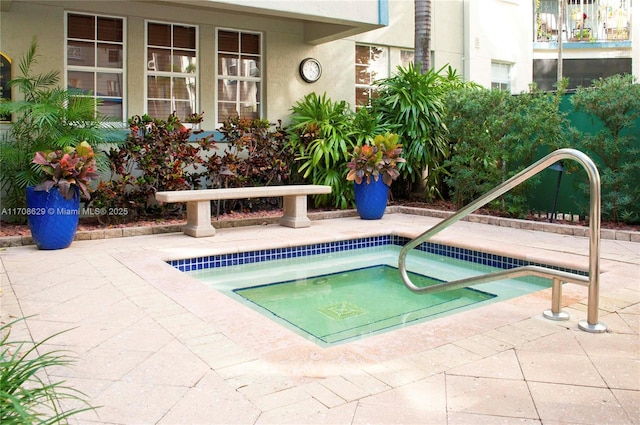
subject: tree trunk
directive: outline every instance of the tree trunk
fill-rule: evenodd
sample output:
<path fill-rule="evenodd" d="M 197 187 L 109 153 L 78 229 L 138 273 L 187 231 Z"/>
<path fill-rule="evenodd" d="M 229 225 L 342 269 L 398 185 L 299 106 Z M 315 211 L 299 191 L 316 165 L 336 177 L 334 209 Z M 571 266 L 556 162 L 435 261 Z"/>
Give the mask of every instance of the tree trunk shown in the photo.
<path fill-rule="evenodd" d="M 426 73 L 431 67 L 431 49 L 430 45 L 431 33 L 431 0 L 415 0 L 415 38 L 414 42 L 415 46 L 415 57 L 414 62 L 417 68 L 420 66 L 421 73 Z"/>

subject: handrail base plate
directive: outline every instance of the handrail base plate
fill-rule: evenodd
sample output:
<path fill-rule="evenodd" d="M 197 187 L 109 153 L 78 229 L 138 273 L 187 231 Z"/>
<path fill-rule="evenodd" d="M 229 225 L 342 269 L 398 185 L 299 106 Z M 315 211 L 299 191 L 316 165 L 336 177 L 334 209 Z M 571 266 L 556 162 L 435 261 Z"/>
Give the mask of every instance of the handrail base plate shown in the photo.
<path fill-rule="evenodd" d="M 607 327 L 604 323 L 600 322 L 599 322 L 595 324 L 590 324 L 585 320 L 578 322 L 578 328 L 586 332 L 595 333 L 602 333 L 606 332 L 607 328 Z"/>
<path fill-rule="evenodd" d="M 561 311 L 556 313 L 549 309 L 543 312 L 543 316 L 547 319 L 557 321 L 562 321 L 569 320 L 570 316 L 569 313 L 568 313 Z"/>

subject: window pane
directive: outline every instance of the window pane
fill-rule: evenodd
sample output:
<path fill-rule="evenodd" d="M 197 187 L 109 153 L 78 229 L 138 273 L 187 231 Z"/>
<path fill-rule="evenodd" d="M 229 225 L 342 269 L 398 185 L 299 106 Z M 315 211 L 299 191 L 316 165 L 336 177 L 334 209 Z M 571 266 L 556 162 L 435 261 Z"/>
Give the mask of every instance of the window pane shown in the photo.
<path fill-rule="evenodd" d="M 123 42 L 123 28 L 122 19 L 98 17 L 98 26 L 97 39 L 101 41 Z"/>
<path fill-rule="evenodd" d="M 233 102 L 237 100 L 237 80 L 218 80 L 218 97 L 220 101 L 226 101 Z"/>
<path fill-rule="evenodd" d="M 388 67 L 387 50 L 378 48 L 372 47 L 371 51 L 372 55 L 370 67 L 370 71 L 372 80 L 373 81 L 388 77 Z"/>
<path fill-rule="evenodd" d="M 407 51 L 403 50 L 402 52 L 401 50 L 401 64 L 404 68 L 408 68 L 409 64 L 410 64 L 414 63 L 415 53 L 412 51 Z"/>
<path fill-rule="evenodd" d="M 70 14 L 68 17 L 68 37 L 71 38 L 94 40 L 95 38 L 95 19 L 93 16 L 81 15 L 74 15 Z"/>
<path fill-rule="evenodd" d="M 147 69 L 151 71 L 162 71 L 169 72 L 172 70 L 171 63 L 171 50 L 167 49 L 151 48 L 148 51 L 147 65 Z"/>
<path fill-rule="evenodd" d="M 218 102 L 218 121 L 221 122 L 225 121 L 231 118 L 237 117 L 239 115 L 236 109 L 236 103 L 226 103 Z"/>
<path fill-rule="evenodd" d="M 258 108 L 258 104 L 241 104 L 240 118 L 246 118 L 255 119 L 259 118 Z"/>
<path fill-rule="evenodd" d="M 77 66 L 95 66 L 95 43 L 70 41 L 67 47 L 67 64 Z"/>
<path fill-rule="evenodd" d="M 194 109 L 192 108 L 191 103 L 182 101 L 176 101 L 175 104 L 175 110 L 179 118 L 183 119 L 188 116 L 194 112 Z"/>
<path fill-rule="evenodd" d="M 195 27 L 173 26 L 173 46 L 177 48 L 196 49 L 196 31 Z"/>
<path fill-rule="evenodd" d="M 94 79 L 94 74 L 89 72 L 72 71 L 68 73 L 68 85 L 69 91 L 73 94 L 86 94 L 90 93 L 95 94 Z"/>
<path fill-rule="evenodd" d="M 259 83 L 247 81 L 240 81 L 240 102 L 257 102 L 259 99 Z"/>
<path fill-rule="evenodd" d="M 243 76 L 256 77 L 260 77 L 259 61 L 252 57 L 241 57 L 241 75 Z"/>
<path fill-rule="evenodd" d="M 236 56 L 226 55 L 219 55 L 218 68 L 218 74 L 224 76 L 238 76 L 238 59 Z"/>
<path fill-rule="evenodd" d="M 147 110 L 149 115 L 153 117 L 160 117 L 166 119 L 173 111 L 171 106 L 171 102 L 168 100 L 149 100 L 147 106 Z"/>
<path fill-rule="evenodd" d="M 367 46 L 356 46 L 356 52 L 355 63 L 358 64 L 369 64 L 370 56 L 369 51 L 369 47 Z"/>
<path fill-rule="evenodd" d="M 238 33 L 234 32 L 223 31 L 219 31 L 218 36 L 218 50 L 222 52 L 239 52 L 239 37 Z"/>
<path fill-rule="evenodd" d="M 173 78 L 173 98 L 181 100 L 188 100 L 195 99 L 195 79 L 191 78 Z"/>
<path fill-rule="evenodd" d="M 241 53 L 260 54 L 260 39 L 259 35 L 255 34 L 242 34 L 241 38 L 241 42 L 242 48 Z"/>
<path fill-rule="evenodd" d="M 369 68 L 365 66 L 356 65 L 355 69 L 356 75 L 356 84 L 365 84 L 367 85 L 371 83 L 371 77 L 369 72 Z"/>
<path fill-rule="evenodd" d="M 171 47 L 171 27 L 170 25 L 154 23 L 148 23 L 148 45 Z"/>
<path fill-rule="evenodd" d="M 147 78 L 148 98 L 163 98 L 167 99 L 170 98 L 171 92 L 171 81 L 170 77 L 162 77 L 150 76 Z"/>
<path fill-rule="evenodd" d="M 115 68 L 119 69 L 123 67 L 123 49 L 122 45 L 116 44 L 98 44 L 98 55 L 97 59 L 99 67 Z"/>
<path fill-rule="evenodd" d="M 370 98 L 370 93 L 368 89 L 364 88 L 356 88 L 356 105 L 363 106 L 365 106 L 369 104 Z"/>
<path fill-rule="evenodd" d="M 97 73 L 96 77 L 97 79 L 97 96 L 103 96 L 122 97 L 122 75 L 118 73 L 119 74 L 103 73 Z"/>
<path fill-rule="evenodd" d="M 174 65 L 174 72 L 192 73 L 196 73 L 196 60 L 194 51 L 174 51 L 173 61 Z"/>
<path fill-rule="evenodd" d="M 102 104 L 98 108 L 100 113 L 112 119 L 120 122 L 124 121 L 122 99 L 114 99 L 106 98 L 108 99 L 103 99 Z"/>

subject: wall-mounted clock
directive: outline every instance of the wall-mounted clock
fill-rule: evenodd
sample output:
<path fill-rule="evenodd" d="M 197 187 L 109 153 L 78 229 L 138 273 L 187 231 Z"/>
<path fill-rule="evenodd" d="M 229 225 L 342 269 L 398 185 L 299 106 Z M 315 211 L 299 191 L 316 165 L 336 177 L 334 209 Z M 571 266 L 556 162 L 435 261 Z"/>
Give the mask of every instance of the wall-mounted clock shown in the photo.
<path fill-rule="evenodd" d="M 322 72 L 322 68 L 320 63 L 317 59 L 313 58 L 307 58 L 302 60 L 299 67 L 299 72 L 302 79 L 307 82 L 310 83 L 316 82 L 320 77 Z"/>

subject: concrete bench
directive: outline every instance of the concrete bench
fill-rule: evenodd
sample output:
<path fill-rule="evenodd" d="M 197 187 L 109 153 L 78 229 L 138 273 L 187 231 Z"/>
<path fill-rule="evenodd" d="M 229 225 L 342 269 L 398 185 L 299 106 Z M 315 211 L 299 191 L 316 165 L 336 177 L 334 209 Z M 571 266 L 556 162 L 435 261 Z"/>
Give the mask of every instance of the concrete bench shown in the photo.
<path fill-rule="evenodd" d="M 184 233 L 193 237 L 200 237 L 211 236 L 215 234 L 215 229 L 211 223 L 211 200 L 244 199 L 266 197 L 283 197 L 283 215 L 280 220 L 280 225 L 296 228 L 309 227 L 311 223 L 307 215 L 307 195 L 331 194 L 331 187 L 322 185 L 287 185 L 280 186 L 249 187 L 177 191 L 162 191 L 156 193 L 156 200 L 162 203 L 187 203 L 187 223 L 184 229 Z"/>

